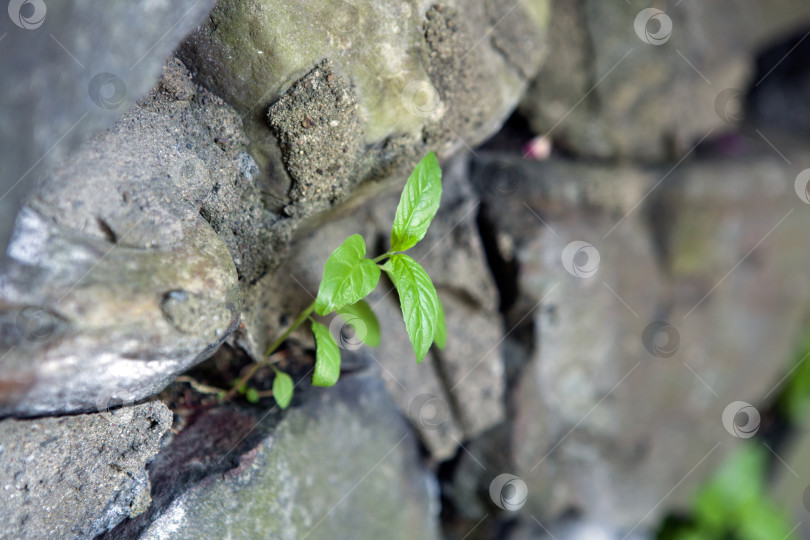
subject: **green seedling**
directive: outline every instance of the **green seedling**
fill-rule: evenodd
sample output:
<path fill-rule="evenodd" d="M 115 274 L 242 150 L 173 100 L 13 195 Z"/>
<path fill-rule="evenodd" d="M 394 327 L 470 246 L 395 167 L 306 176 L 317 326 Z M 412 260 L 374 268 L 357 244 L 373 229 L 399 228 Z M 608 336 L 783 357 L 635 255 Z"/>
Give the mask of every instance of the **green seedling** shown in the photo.
<path fill-rule="evenodd" d="M 441 179 L 442 172 L 434 153 L 430 152 L 418 164 L 409 178 L 401 195 L 391 232 L 390 250 L 374 258 L 366 258 L 366 243 L 363 237 L 357 234 L 348 237 L 327 259 L 316 300 L 302 311 L 290 327 L 269 346 L 262 359 L 254 364 L 235 384 L 226 397 L 231 397 L 242 389 L 249 401 L 258 401 L 258 391 L 246 386 L 251 377 L 263 366 L 273 363 L 270 358 L 291 334 L 304 323 L 309 322 L 316 342 L 316 358 L 312 381 L 313 386 L 329 387 L 335 384 L 339 378 L 341 361 L 338 345 L 327 327 L 315 319 L 315 315 L 323 317 L 334 312 L 357 331 L 362 327 L 364 343 L 370 346 L 377 346 L 381 340 L 379 324 L 371 308 L 364 300 L 377 286 L 383 270 L 388 275 L 398 292 L 403 318 L 418 363 L 422 362 L 433 342 L 442 349 L 447 341 L 443 309 L 431 279 L 418 262 L 404 253 L 423 239 L 439 207 L 442 190 Z M 294 385 L 290 376 L 274 367 L 273 395 L 278 405 L 283 409 L 289 405 L 293 395 Z"/>

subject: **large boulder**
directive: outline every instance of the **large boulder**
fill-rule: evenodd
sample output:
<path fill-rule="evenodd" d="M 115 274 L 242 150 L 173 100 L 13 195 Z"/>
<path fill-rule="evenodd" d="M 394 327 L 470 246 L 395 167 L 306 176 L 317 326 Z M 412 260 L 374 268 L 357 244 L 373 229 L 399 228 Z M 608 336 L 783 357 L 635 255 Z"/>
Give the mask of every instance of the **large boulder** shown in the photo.
<path fill-rule="evenodd" d="M 131 104 L 148 92 L 157 79 L 164 62 L 184 36 L 198 24 L 212 7 L 214 0 L 187 0 L 168 2 L 148 0 L 106 2 L 102 9 L 92 0 L 65 2 L 24 1 L 8 1 L 8 13 L 0 17 L 0 33 L 5 53 L 0 59 L 0 67 L 5 76 L 0 81 L 2 121 L 0 128 L 0 143 L 4 149 L 2 175 L 0 179 L 0 254 L 5 250 L 20 203 L 32 184 L 48 167 L 66 156 L 93 132 L 108 125 Z"/>
<path fill-rule="evenodd" d="M 285 0 L 220 0 L 212 11 L 207 23 L 192 34 L 179 53 L 203 84 L 221 96 L 245 116 L 253 154 L 268 182 L 270 195 L 288 215 L 301 215 L 295 201 L 306 193 L 323 202 L 308 211 L 321 210 L 345 198 L 351 187 L 365 179 L 390 177 L 393 171 L 405 172 L 428 149 L 437 151 L 441 157 L 477 144 L 493 134 L 517 104 L 527 84 L 542 62 L 548 13 L 548 0 L 514 3 L 503 0 L 480 2 L 449 1 L 439 4 L 422 1 L 330 1 L 306 5 Z"/>
<path fill-rule="evenodd" d="M 255 166 L 246 151 L 239 117 L 219 99 L 195 87 L 178 61 L 168 63 L 162 81 L 145 100 L 121 117 L 111 129 L 91 139 L 68 159 L 55 166 L 30 196 L 27 206 L 20 214 L 0 279 L 0 415 L 34 415 L 95 410 L 99 401 L 128 404 L 158 392 L 179 373 L 210 355 L 238 325 L 242 297 L 237 283 L 238 271 L 250 272 L 267 247 L 256 236 L 271 217 L 263 211 L 259 189 L 253 180 Z"/>

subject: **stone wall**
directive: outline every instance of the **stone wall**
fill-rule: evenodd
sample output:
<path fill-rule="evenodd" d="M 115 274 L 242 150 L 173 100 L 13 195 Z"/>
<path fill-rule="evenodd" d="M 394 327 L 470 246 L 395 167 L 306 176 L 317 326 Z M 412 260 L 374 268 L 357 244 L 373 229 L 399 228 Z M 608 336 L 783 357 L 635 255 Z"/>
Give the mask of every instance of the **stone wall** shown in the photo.
<path fill-rule="evenodd" d="M 8 40 L 66 52 L 65 62 L 3 58 L 13 121 L 37 132 L 48 122 L 40 117 L 58 82 L 81 83 L 73 62 L 98 71 L 91 40 L 146 51 L 142 73 L 121 50 L 97 65 L 123 82 L 128 101 L 96 108 L 105 113 L 64 139 L 8 137 L 8 179 L 37 161 L 0 273 L 0 537 L 217 538 L 593 538 L 650 538 L 665 514 L 686 508 L 697 487 L 740 441 L 740 429 L 759 427 L 724 419 L 737 401 L 763 412 L 778 393 L 810 313 L 810 286 L 802 274 L 810 259 L 801 242 L 809 224 L 807 124 L 789 120 L 793 109 L 808 105 L 795 93 L 790 111 L 772 106 L 807 67 L 792 58 L 793 80 L 777 69 L 791 54 L 757 65 L 757 53 L 810 23 L 809 8 L 793 0 L 737 8 L 733 2 L 663 2 L 656 9 L 640 2 L 485 2 L 221 0 L 164 8 L 142 2 L 97 14 L 98 27 L 72 27 L 77 12 L 49 5 L 39 27 L 27 10 L 9 23 Z M 342 348 L 342 377 L 334 389 L 311 388 L 312 337 L 296 331 L 287 342 L 283 365 L 298 384 L 291 408 L 281 412 L 270 398 L 221 404 L 199 388 L 226 385 L 313 300 L 327 255 L 349 234 L 362 233 L 373 252 L 384 253 L 399 194 L 410 169 L 428 149 L 438 152 L 444 171 L 442 206 L 430 231 L 413 254 L 431 274 L 446 311 L 449 345 L 415 364 L 391 284 L 384 280 L 369 299 L 383 327 L 381 347 Z M 53 127 L 96 113 L 76 99 L 61 106 Z M 801 491 L 791 477 L 780 489 L 795 499 Z M 273 374 L 260 372 L 253 383 L 269 389 Z M 25 85 L 30 80 L 28 106 L 15 102 Z"/>

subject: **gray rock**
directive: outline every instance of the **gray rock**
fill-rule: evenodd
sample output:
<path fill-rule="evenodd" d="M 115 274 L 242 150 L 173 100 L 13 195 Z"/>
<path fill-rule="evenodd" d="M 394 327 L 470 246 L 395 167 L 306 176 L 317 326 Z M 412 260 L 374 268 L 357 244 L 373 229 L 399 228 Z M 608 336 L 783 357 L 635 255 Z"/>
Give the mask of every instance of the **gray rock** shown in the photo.
<path fill-rule="evenodd" d="M 140 514 L 150 503 L 150 484 L 144 467 L 158 452 L 163 434 L 171 427 L 171 413 L 161 402 L 153 402 L 85 415 L 25 420 L 7 419 L 0 422 L 0 488 L 3 494 L 3 504 L 0 510 L 0 538 L 92 538 L 114 527 L 126 518 Z"/>
<path fill-rule="evenodd" d="M 506 1 L 471 2 L 453 1 L 434 6 L 424 0 L 371 2 L 334 0 L 303 8 L 299 3 L 286 1 L 221 0 L 211 13 L 208 23 L 192 34 L 178 53 L 205 86 L 215 91 L 244 115 L 254 154 L 277 209 L 302 218 L 345 199 L 351 190 L 346 188 L 370 180 L 389 179 L 408 170 L 429 149 L 444 157 L 479 143 L 495 132 L 515 107 L 529 80 L 541 63 L 548 1 L 536 0 L 515 5 Z M 319 204 L 299 207 L 294 203 L 305 195 Z"/>
<path fill-rule="evenodd" d="M 145 94 L 154 83 L 166 58 L 186 34 L 198 24 L 214 3 L 210 0 L 173 2 L 144 0 L 135 2 L 119 1 L 107 2 L 101 10 L 97 3 L 87 0 L 72 2 L 10 2 L 6 13 L 0 18 L 0 28 L 5 54 L 0 62 L 4 76 L 0 84 L 3 123 L 0 127 L 0 142 L 4 151 L 4 165 L 0 188 L 0 253 L 5 250 L 19 205 L 30 185 L 52 164 L 65 157 L 93 132 L 108 125 L 131 103 Z"/>
<path fill-rule="evenodd" d="M 162 489 L 171 493 L 158 498 L 149 513 L 120 525 L 108 538 L 224 538 L 229 537 L 318 538 L 439 538 L 437 488 L 418 460 L 414 435 L 401 419 L 376 374 L 355 374 L 343 378 L 334 388 L 305 391 L 302 404 L 281 416 L 271 414 L 272 432 L 258 422 L 268 415 L 252 417 L 243 413 L 221 411 L 208 414 L 223 417 L 219 420 L 202 418 L 186 429 L 192 437 L 207 441 L 202 454 L 183 431 L 151 467 L 151 478 L 162 478 Z M 240 445 L 239 439 L 252 438 L 255 445 Z M 187 482 L 189 475 L 196 475 L 198 482 Z"/>
<path fill-rule="evenodd" d="M 123 115 L 111 129 L 93 138 L 71 157 L 52 169 L 30 197 L 29 206 L 21 213 L 0 279 L 0 381 L 6 390 L 0 399 L 0 415 L 31 415 L 95 410 L 99 401 L 130 403 L 158 392 L 177 374 L 209 356 L 238 324 L 241 299 L 234 259 L 244 274 L 257 271 L 261 254 L 262 220 L 272 220 L 262 206 L 259 188 L 252 180 L 239 118 L 218 99 L 192 85 L 186 72 L 177 61 L 168 63 L 162 81 L 146 99 Z"/>
<path fill-rule="evenodd" d="M 476 520 L 494 508 L 486 497 L 470 502 L 469 493 L 487 493 L 491 481 L 500 473 L 514 473 L 528 485 L 528 496 L 523 512 L 547 523 L 570 511 L 626 533 L 646 532 L 665 511 L 687 507 L 696 486 L 740 439 L 723 427 L 722 416 L 726 406 L 739 399 L 760 407 L 783 372 L 802 331 L 801 320 L 810 305 L 810 288 L 796 269 L 808 265 L 807 254 L 798 249 L 810 212 L 794 190 L 795 171 L 810 166 L 810 154 L 773 134 L 773 141 L 794 165 L 788 168 L 768 146 L 750 141 L 752 155 L 744 160 L 718 157 L 683 164 L 657 185 L 668 170 L 578 165 L 557 159 L 545 163 L 507 162 L 515 182 L 510 193 L 491 191 L 492 169 L 482 157 L 474 171 L 485 197 L 486 213 L 503 248 L 499 257 L 515 261 L 518 296 L 507 308 L 507 361 L 514 384 L 506 402 L 511 424 L 466 444 L 453 484 L 459 503 Z M 629 195 L 604 197 L 601 185 L 619 185 L 620 178 Z M 580 243 L 575 254 L 565 248 L 575 241 L 587 242 L 594 250 Z"/>
<path fill-rule="evenodd" d="M 583 156 L 611 159 L 621 157 L 657 162 L 680 157 L 706 135 L 736 128 L 744 115 L 742 97 L 752 72 L 754 56 L 759 49 L 782 33 L 803 28 L 810 19 L 810 11 L 804 2 L 783 0 L 766 5 L 746 5 L 744 10 L 731 0 L 709 4 L 662 2 L 651 8 L 649 2 L 635 1 L 614 5 L 594 0 L 554 2 L 554 24 L 550 27 L 549 48 L 552 52 L 522 102 L 521 109 L 537 133 L 550 135 L 556 145 Z"/>

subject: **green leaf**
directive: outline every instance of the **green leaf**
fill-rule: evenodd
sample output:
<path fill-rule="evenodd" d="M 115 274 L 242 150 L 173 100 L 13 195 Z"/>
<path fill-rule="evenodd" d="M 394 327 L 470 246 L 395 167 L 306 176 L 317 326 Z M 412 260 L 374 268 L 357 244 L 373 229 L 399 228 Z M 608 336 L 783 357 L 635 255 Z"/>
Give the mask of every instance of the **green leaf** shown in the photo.
<path fill-rule="evenodd" d="M 245 396 L 246 399 L 249 403 L 254 404 L 259 403 L 260 397 L 257 389 L 253 387 L 249 387 L 246 391 Z"/>
<path fill-rule="evenodd" d="M 289 405 L 293 396 L 294 384 L 292 379 L 288 374 L 276 369 L 272 387 L 274 399 L 281 409 L 286 409 Z"/>
<path fill-rule="evenodd" d="M 316 358 L 315 367 L 312 380 L 312 385 L 324 387 L 333 386 L 338 380 L 340 373 L 340 366 L 341 360 L 338 346 L 327 327 L 313 320 L 312 325 L 312 329 L 316 342 Z"/>
<path fill-rule="evenodd" d="M 442 190 L 441 180 L 442 172 L 439 166 L 435 153 L 429 152 L 418 164 L 409 178 L 403 190 L 396 212 L 391 235 L 391 251 L 404 251 L 416 245 L 425 235 L 431 222 L 439 207 Z"/>
<path fill-rule="evenodd" d="M 381 335 L 379 323 L 372 309 L 365 300 L 361 300 L 353 304 L 342 307 L 338 311 L 338 315 L 348 324 L 353 328 L 358 338 L 365 344 L 371 347 L 375 347 L 379 346 L 381 339 Z"/>
<path fill-rule="evenodd" d="M 435 343 L 439 349 L 444 349 L 446 345 L 447 334 L 444 310 L 440 300 L 438 300 L 438 313 L 437 322 L 434 339 Z"/>
<path fill-rule="evenodd" d="M 421 266 L 409 256 L 402 254 L 394 254 L 383 267 L 390 277 L 398 292 L 404 321 L 418 362 L 422 361 L 435 338 L 439 313 L 439 302 L 437 294 L 429 276 Z"/>
<path fill-rule="evenodd" d="M 346 239 L 330 256 L 325 265 L 323 276 L 315 303 L 315 312 L 323 316 L 345 305 L 355 303 L 370 293 L 376 286 L 380 277 L 380 271 L 376 264 L 370 259 L 365 258 L 366 246 L 362 236 L 355 234 Z"/>

